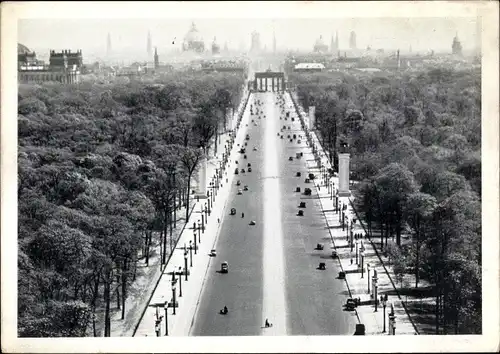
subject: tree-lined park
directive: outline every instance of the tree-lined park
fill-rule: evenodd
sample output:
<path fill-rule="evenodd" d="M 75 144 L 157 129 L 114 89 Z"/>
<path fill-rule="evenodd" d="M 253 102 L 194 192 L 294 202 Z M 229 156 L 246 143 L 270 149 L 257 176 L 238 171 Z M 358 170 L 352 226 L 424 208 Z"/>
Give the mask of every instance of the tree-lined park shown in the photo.
<path fill-rule="evenodd" d="M 109 335 L 112 304 L 125 313 L 125 301 L 130 284 L 136 280 L 137 265 L 148 266 L 150 255 L 156 252 L 164 265 L 174 245 L 172 226 L 177 222 L 179 207 L 185 207 L 184 223 L 189 219 L 189 197 L 199 162 L 217 147 L 213 138 L 224 131 L 230 111 L 239 105 L 244 87 L 244 74 L 218 73 L 173 73 L 141 82 L 119 77 L 107 82 L 84 82 L 77 85 L 46 83 L 39 85 L 19 85 L 18 102 L 18 132 L 19 136 L 18 169 L 19 224 L 18 235 L 18 334 L 25 337 L 94 336 L 97 328 L 104 328 L 105 335 Z"/>
<path fill-rule="evenodd" d="M 351 158 L 351 178 L 357 182 L 354 187 L 355 205 L 367 231 L 383 253 L 389 255 L 396 275 L 412 274 L 412 284 L 407 285 L 410 291 L 419 291 L 424 281 L 426 290 L 434 297 L 435 305 L 429 311 L 434 312 L 434 333 L 481 333 L 481 94 L 480 69 L 456 70 L 448 68 L 417 69 L 404 73 L 361 73 L 350 74 L 339 72 L 289 75 L 302 106 L 316 106 L 316 127 L 324 149 L 337 167 L 337 153 L 341 142 L 348 142 Z"/>

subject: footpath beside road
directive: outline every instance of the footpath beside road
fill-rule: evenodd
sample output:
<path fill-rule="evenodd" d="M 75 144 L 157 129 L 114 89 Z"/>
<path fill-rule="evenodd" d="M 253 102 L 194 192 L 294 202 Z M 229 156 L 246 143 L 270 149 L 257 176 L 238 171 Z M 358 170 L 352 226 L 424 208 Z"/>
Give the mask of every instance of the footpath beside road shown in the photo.
<path fill-rule="evenodd" d="M 244 100 L 235 115 L 239 118 L 235 123 L 235 134 L 231 137 L 226 137 L 220 146 L 228 145 L 230 152 L 225 166 L 222 157 L 225 148 L 220 149 L 220 154 L 207 162 L 207 184 L 209 186 L 216 169 L 223 165 L 222 177 L 219 181 L 219 185 L 212 189 L 214 194 L 213 203 L 205 199 L 201 199 L 195 204 L 191 218 L 179 238 L 174 251 L 170 258 L 154 291 L 142 318 L 133 334 L 135 336 L 168 336 L 185 336 L 189 334 L 197 307 L 210 259 L 209 252 L 215 245 L 222 219 L 226 212 L 225 207 L 233 177 L 232 168 L 240 147 L 244 142 L 249 115 L 246 107 L 251 97 L 247 95 L 248 100 Z M 207 205 L 211 203 L 210 214 L 203 211 Z M 202 221 L 206 221 L 204 228 L 198 230 L 198 225 L 202 225 Z M 196 221 L 196 230 L 192 227 Z M 185 269 L 186 263 L 188 271 L 186 275 Z M 189 247 L 190 240 L 192 248 Z M 173 278 L 177 280 L 173 283 Z"/>
<path fill-rule="evenodd" d="M 315 175 L 314 184 L 324 215 L 331 241 L 330 248 L 337 253 L 337 258 L 344 273 L 351 298 L 360 301 L 356 309 L 360 322 L 365 325 L 366 335 L 378 335 L 389 334 L 389 313 L 393 312 L 395 316 L 395 330 L 391 333 L 411 335 L 418 334 L 418 331 L 406 309 L 403 301 L 391 276 L 391 271 L 385 264 L 370 239 L 365 236 L 366 232 L 353 207 L 352 202 L 353 197 L 339 197 L 337 202 L 331 182 L 335 188 L 339 185 L 338 177 L 327 178 L 323 173 L 332 167 L 315 133 L 309 131 L 309 144 L 316 147 L 316 156 L 311 153 L 306 156 L 309 171 Z M 306 128 L 309 123 L 309 119 L 301 107 L 295 101 L 296 109 L 296 115 L 302 122 Z M 385 310 L 380 295 L 387 296 Z M 356 241 L 355 234 L 363 235 Z M 342 224 L 342 213 L 344 213 L 344 228 Z M 374 287 L 374 274 L 378 276 Z M 375 294 L 378 300 L 375 304 Z M 350 223 L 355 219 L 356 223 Z"/>

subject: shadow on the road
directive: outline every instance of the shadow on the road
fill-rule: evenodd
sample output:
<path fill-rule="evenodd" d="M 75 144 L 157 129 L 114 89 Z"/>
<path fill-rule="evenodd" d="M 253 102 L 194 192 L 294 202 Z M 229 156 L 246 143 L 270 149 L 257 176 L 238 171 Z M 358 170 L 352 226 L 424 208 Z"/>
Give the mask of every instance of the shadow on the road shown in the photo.
<path fill-rule="evenodd" d="M 420 288 L 408 287 L 398 288 L 398 289 L 397 293 L 395 289 L 393 289 L 386 291 L 380 292 L 381 294 L 396 295 L 398 293 L 403 296 L 407 296 L 419 298 L 423 298 L 432 297 L 434 296 L 433 292 L 433 288 L 432 286 L 428 286 L 426 287 L 418 287 Z"/>

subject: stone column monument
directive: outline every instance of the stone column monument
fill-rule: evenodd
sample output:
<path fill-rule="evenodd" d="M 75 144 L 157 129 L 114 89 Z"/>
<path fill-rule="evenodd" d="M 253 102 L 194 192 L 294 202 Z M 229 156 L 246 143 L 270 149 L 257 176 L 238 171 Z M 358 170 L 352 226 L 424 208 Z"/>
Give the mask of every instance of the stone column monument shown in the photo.
<path fill-rule="evenodd" d="M 350 173 L 349 168 L 349 164 L 350 156 L 347 145 L 346 143 L 341 143 L 341 147 L 338 155 L 339 163 L 339 184 L 338 193 L 339 197 L 349 197 L 351 194 L 349 188 L 349 177 Z"/>
<path fill-rule="evenodd" d="M 315 119 L 315 106 L 309 106 L 308 112 L 309 114 L 309 129 L 312 130 L 314 129 Z"/>
<path fill-rule="evenodd" d="M 201 198 L 206 198 L 207 192 L 207 159 L 205 155 L 202 160 L 201 159 L 200 164 L 198 172 L 198 188 L 196 195 L 200 197 Z"/>

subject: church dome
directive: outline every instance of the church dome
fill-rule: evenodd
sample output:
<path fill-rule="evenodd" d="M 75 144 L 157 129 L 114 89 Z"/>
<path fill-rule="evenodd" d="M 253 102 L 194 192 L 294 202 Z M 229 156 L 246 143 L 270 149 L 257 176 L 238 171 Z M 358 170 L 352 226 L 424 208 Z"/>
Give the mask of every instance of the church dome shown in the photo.
<path fill-rule="evenodd" d="M 31 52 L 26 46 L 20 43 L 18 43 L 17 46 L 18 50 L 18 54 L 26 54 Z"/>
<path fill-rule="evenodd" d="M 200 42 L 204 40 L 196 27 L 194 23 L 192 23 L 192 25 L 190 29 L 186 35 L 184 39 L 185 41 L 189 43 L 192 42 Z"/>

